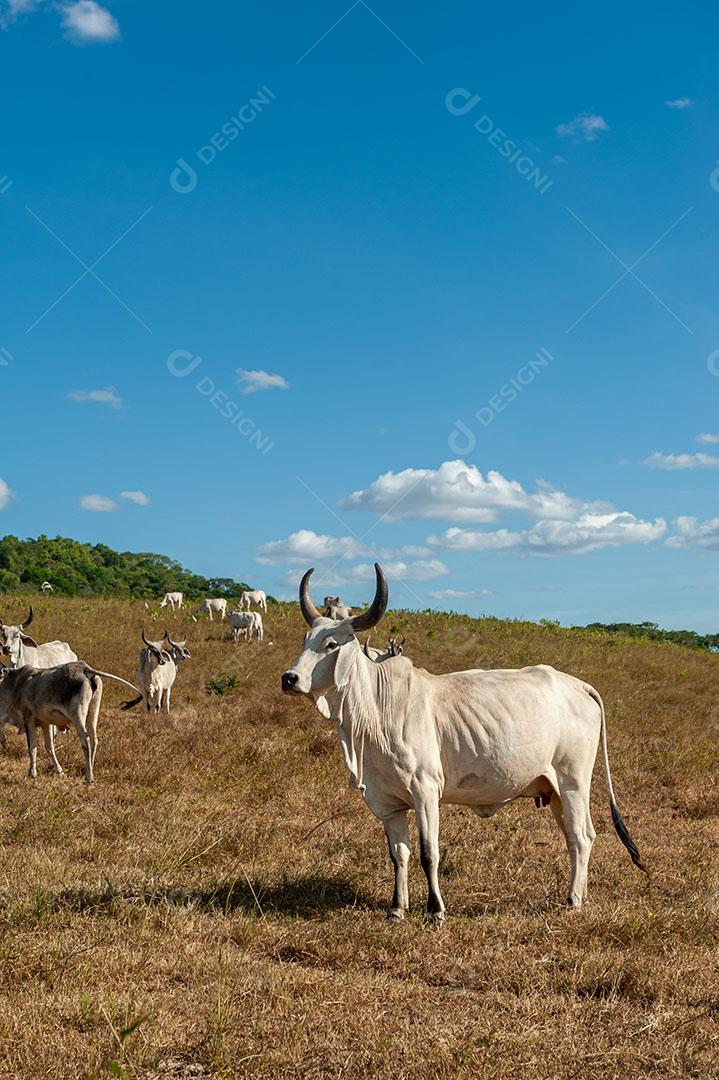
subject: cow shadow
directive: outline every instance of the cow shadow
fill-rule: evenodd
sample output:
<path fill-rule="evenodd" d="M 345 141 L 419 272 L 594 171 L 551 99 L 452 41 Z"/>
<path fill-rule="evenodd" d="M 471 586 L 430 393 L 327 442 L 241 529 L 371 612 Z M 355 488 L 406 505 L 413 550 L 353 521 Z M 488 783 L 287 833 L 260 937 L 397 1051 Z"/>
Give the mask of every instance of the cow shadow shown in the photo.
<path fill-rule="evenodd" d="M 176 885 L 169 885 L 117 888 L 109 881 L 104 889 L 83 888 L 63 890 L 45 900 L 54 908 L 82 912 L 112 912 L 117 906 L 129 903 L 153 907 L 173 907 L 219 914 L 237 912 L 263 917 L 267 916 L 314 917 L 326 915 L 333 911 L 350 908 L 381 910 L 382 905 L 348 876 L 305 875 L 298 878 L 269 883 L 244 877 L 221 880 L 199 889 Z"/>

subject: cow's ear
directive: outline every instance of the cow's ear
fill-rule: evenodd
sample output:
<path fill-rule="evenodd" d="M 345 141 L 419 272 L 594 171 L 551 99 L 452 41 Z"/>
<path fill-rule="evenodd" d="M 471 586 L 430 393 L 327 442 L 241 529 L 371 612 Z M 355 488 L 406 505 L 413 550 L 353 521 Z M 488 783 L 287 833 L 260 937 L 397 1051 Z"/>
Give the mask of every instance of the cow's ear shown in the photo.
<path fill-rule="evenodd" d="M 360 649 L 359 643 L 356 638 L 352 638 L 348 643 L 340 647 L 337 651 L 334 680 L 335 686 L 339 689 L 343 688 L 348 682 L 356 661 L 358 653 Z"/>
<path fill-rule="evenodd" d="M 22 634 L 21 636 L 21 640 L 23 644 L 37 648 L 39 647 L 37 642 L 32 638 L 26 635 Z"/>

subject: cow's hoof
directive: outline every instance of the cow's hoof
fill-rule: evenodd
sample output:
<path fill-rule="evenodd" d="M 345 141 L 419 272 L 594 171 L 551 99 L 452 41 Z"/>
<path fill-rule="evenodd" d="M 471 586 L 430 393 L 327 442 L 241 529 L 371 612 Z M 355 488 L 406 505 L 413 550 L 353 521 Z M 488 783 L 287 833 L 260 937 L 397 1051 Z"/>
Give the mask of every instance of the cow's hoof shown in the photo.
<path fill-rule="evenodd" d="M 405 913 L 400 909 L 392 909 L 387 913 L 386 920 L 388 924 L 396 924 L 402 922 L 405 917 Z"/>
<path fill-rule="evenodd" d="M 431 927 L 435 929 L 442 929 L 446 922 L 446 913 L 444 912 L 427 913 L 427 919 Z"/>

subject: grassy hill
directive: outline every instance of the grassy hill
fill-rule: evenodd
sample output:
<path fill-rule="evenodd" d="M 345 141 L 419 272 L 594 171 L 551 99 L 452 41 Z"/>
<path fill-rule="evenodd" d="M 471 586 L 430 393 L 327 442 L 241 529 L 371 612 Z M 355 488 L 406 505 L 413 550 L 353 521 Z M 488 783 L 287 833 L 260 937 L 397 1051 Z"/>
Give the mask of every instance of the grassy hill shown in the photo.
<path fill-rule="evenodd" d="M 281 696 L 278 676 L 299 654 L 304 628 L 295 604 L 270 608 L 264 646 L 229 643 L 224 624 L 194 624 L 182 615 L 147 611 L 140 600 L 39 598 L 34 629 L 40 638 L 65 637 L 87 661 L 127 677 L 135 671 L 141 626 L 188 636 L 193 659 L 179 672 L 171 718 L 119 712 L 122 689 L 106 684 L 94 788 L 83 787 L 77 736 L 60 736 L 58 752 L 70 775 L 26 780 L 26 751 L 20 738 L 10 734 L 0 761 L 2 855 L 0 891 L 0 1076 L 55 1079 L 120 1076 L 144 1080 L 228 1080 L 240 1077 L 532 1078 L 707 1077 L 717 1075 L 719 994 L 716 953 L 719 924 L 719 787 L 717 658 L 706 652 L 594 632 L 428 613 L 390 612 L 372 637 L 377 645 L 394 629 L 407 635 L 406 654 L 431 671 L 550 663 L 594 683 L 606 701 L 610 752 L 618 800 L 651 873 L 650 881 L 635 870 L 612 829 L 601 766 L 596 767 L 591 806 L 598 835 L 590 867 L 589 900 L 580 915 L 563 909 L 569 859 L 549 813 L 526 799 L 485 822 L 458 806 L 441 809 L 442 888 L 449 915 L 444 931 L 430 930 L 423 921 L 424 881 L 414 852 L 410 879 L 413 914 L 398 928 L 384 924 L 392 879 L 382 829 L 348 783 L 336 732 L 309 703 Z M 206 692 L 206 684 L 231 690 L 222 696 Z"/>
<path fill-rule="evenodd" d="M 229 578 L 208 578 L 192 573 L 167 556 L 150 553 L 117 552 L 103 544 L 91 545 L 60 537 L 21 540 L 13 536 L 6 536 L 0 540 L 0 593 L 19 592 L 36 593 L 45 579 L 52 584 L 55 592 L 69 596 L 162 597 L 166 591 L 180 590 L 192 599 L 202 596 L 236 596 L 249 585 Z"/>

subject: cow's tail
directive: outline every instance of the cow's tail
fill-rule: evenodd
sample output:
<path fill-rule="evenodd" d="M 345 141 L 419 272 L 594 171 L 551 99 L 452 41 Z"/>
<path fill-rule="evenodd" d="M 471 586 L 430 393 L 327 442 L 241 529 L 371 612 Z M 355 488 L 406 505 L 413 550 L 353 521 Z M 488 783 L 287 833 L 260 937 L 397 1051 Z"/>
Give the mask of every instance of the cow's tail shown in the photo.
<path fill-rule="evenodd" d="M 609 797 L 612 820 L 616 831 L 621 841 L 627 849 L 634 864 L 642 871 L 648 874 L 648 870 L 641 860 L 640 854 L 632 837 L 622 817 L 617 804 L 612 781 L 608 753 L 606 731 L 606 721 L 604 704 L 600 695 L 593 687 L 585 684 L 588 692 L 598 705 L 601 713 L 601 737 L 603 760 Z"/>
<path fill-rule="evenodd" d="M 124 685 L 128 687 L 135 692 L 140 694 L 138 701 L 143 699 L 144 695 L 137 686 L 119 676 L 92 668 L 85 664 L 85 673 L 90 677 L 99 677 L 109 679 Z M 131 703 L 136 705 L 136 702 Z"/>
<path fill-rule="evenodd" d="M 121 702 L 120 707 L 122 711 L 126 711 L 133 708 L 139 704 L 143 699 L 143 694 L 133 699 Z"/>

